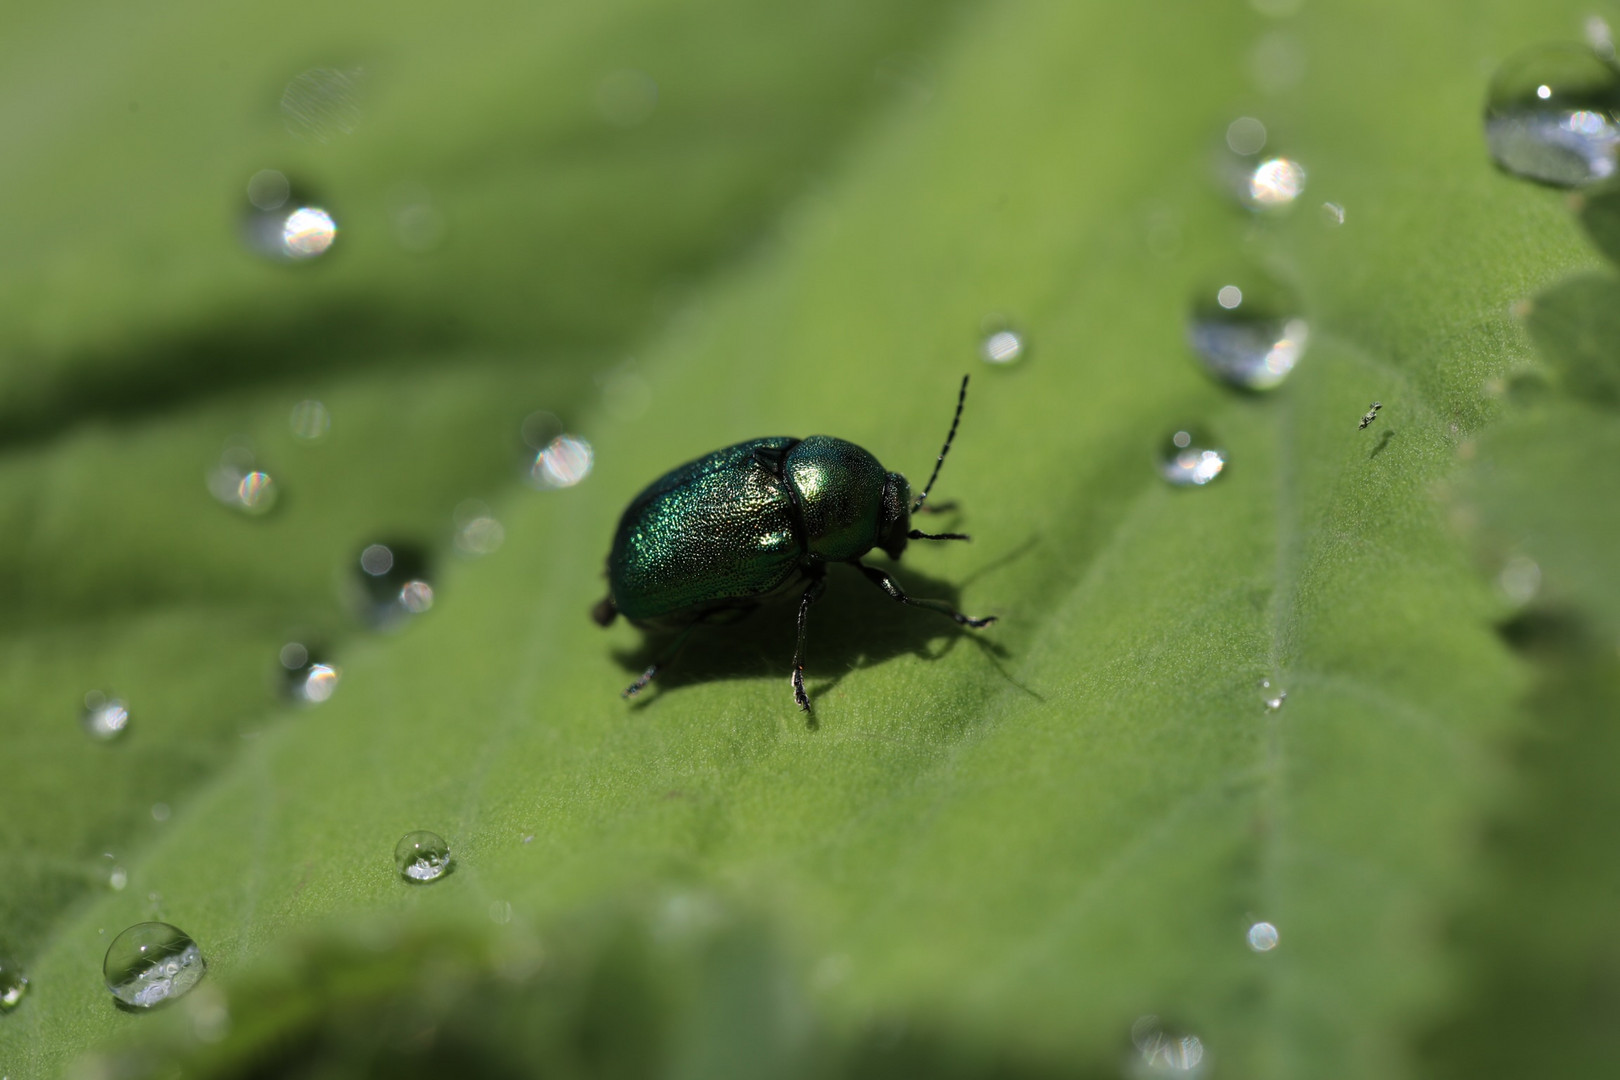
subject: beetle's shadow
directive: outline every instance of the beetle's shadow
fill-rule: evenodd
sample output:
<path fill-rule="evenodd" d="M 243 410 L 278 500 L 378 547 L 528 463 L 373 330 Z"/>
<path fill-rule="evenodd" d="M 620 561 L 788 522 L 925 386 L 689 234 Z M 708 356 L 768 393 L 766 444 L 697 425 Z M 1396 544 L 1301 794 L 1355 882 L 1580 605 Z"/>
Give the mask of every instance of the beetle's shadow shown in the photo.
<path fill-rule="evenodd" d="M 1002 646 L 932 610 L 894 602 L 852 567 L 837 564 L 829 568 L 826 591 L 809 611 L 804 680 L 812 704 L 852 671 L 877 666 L 897 656 L 910 655 L 931 660 L 944 656 L 964 638 L 999 660 L 1009 655 Z M 697 683 L 768 676 L 780 677 L 782 696 L 790 703 L 789 677 L 796 638 L 796 620 L 800 589 L 769 601 L 734 624 L 696 626 L 681 652 L 663 666 L 653 684 L 639 695 L 634 705 L 644 707 L 664 692 Z M 877 564 L 890 572 L 909 596 L 938 600 L 959 608 L 958 589 L 945 581 L 879 560 Z M 627 681 L 661 658 L 675 635 L 647 634 L 637 648 L 615 651 L 614 658 L 627 672 Z"/>

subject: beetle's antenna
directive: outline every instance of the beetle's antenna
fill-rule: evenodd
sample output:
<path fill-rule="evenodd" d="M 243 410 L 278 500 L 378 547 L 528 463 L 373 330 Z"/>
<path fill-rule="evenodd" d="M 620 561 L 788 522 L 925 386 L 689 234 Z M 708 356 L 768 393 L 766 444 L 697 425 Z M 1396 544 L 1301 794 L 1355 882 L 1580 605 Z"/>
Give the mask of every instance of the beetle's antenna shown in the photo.
<path fill-rule="evenodd" d="M 921 494 L 916 499 L 910 511 L 913 514 L 917 513 L 923 505 L 939 473 L 954 439 L 964 406 L 967 387 L 970 376 L 965 374 L 960 387 L 958 400 L 952 423 L 946 439 L 937 459 L 931 475 Z"/>

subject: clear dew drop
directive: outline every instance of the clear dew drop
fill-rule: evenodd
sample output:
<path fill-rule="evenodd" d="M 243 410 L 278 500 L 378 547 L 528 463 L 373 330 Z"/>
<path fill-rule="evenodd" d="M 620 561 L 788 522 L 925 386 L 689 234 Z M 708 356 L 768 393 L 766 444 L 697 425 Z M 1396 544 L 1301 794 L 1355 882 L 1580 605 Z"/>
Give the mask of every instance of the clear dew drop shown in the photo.
<path fill-rule="evenodd" d="M 979 348 L 979 355 L 984 362 L 996 365 L 1009 365 L 1022 360 L 1027 352 L 1027 343 L 1025 334 L 1017 328 L 992 322 L 986 329 Z"/>
<path fill-rule="evenodd" d="M 435 597 L 428 569 L 428 559 L 424 550 L 416 545 L 391 541 L 368 544 L 359 554 L 355 574 L 362 609 L 368 621 L 379 628 L 395 625 L 407 617 L 424 613 L 432 607 Z"/>
<path fill-rule="evenodd" d="M 1214 447 L 1207 435 L 1194 427 L 1175 430 L 1166 440 L 1160 451 L 1159 468 L 1164 479 L 1176 486 L 1203 486 L 1215 479 L 1223 470 L 1227 460 L 1224 452 Z"/>
<path fill-rule="evenodd" d="M 129 713 L 125 702 L 117 698 L 110 698 L 98 691 L 91 691 L 84 696 L 81 718 L 85 731 L 93 738 L 100 741 L 107 741 L 117 738 L 127 730 L 129 722 Z"/>
<path fill-rule="evenodd" d="M 1269 952 L 1276 947 L 1279 941 L 1279 936 L 1277 928 L 1269 922 L 1261 921 L 1255 923 L 1249 927 L 1246 936 L 1248 947 L 1253 951 L 1259 953 Z"/>
<path fill-rule="evenodd" d="M 439 835 L 430 831 L 420 830 L 405 834 L 399 841 L 394 852 L 396 866 L 401 876 L 410 881 L 418 883 L 426 883 L 438 880 L 447 874 L 451 866 L 451 854 L 447 842 Z"/>
<path fill-rule="evenodd" d="M 103 969 L 106 985 L 116 999 L 128 1006 L 140 1009 L 149 1008 L 186 993 L 200 980 L 207 967 L 197 944 L 184 932 L 172 925 L 161 922 L 143 922 L 130 927 L 116 937 L 106 953 Z"/>
<path fill-rule="evenodd" d="M 329 431 L 331 422 L 329 411 L 321 401 L 313 399 L 307 399 L 295 404 L 289 415 L 289 430 L 294 437 L 303 442 L 312 443 L 322 440 Z"/>
<path fill-rule="evenodd" d="M 26 995 L 29 981 L 23 972 L 15 964 L 0 958 L 0 1012 L 8 1012 L 18 1006 Z"/>
<path fill-rule="evenodd" d="M 1285 157 L 1277 157 L 1263 161 L 1248 175 L 1245 196 L 1248 204 L 1256 210 L 1277 210 L 1289 208 L 1305 191 L 1307 175 L 1304 165 Z"/>
<path fill-rule="evenodd" d="M 1131 1027 L 1131 1038 L 1138 1056 L 1133 1072 L 1137 1075 L 1190 1074 L 1199 1069 L 1205 1058 L 1205 1048 L 1199 1036 L 1167 1027 L 1157 1015 L 1147 1015 L 1139 1018 Z"/>
<path fill-rule="evenodd" d="M 1544 45 L 1521 52 L 1504 63 L 1489 86 L 1484 118 L 1485 137 L 1491 156 L 1502 169 L 1523 178 L 1556 187 L 1586 187 L 1615 175 L 1620 154 L 1620 73 L 1611 60 L 1588 46 L 1572 44 Z"/>
<path fill-rule="evenodd" d="M 1263 391 L 1281 385 L 1303 356 L 1310 336 L 1308 324 L 1299 314 L 1291 293 L 1281 285 L 1251 272 L 1200 293 L 1193 303 L 1186 330 L 1188 343 L 1211 374 L 1228 383 L 1246 390 Z"/>
<path fill-rule="evenodd" d="M 594 452 L 589 442 L 575 435 L 563 434 L 553 439 L 546 447 L 538 452 L 530 469 L 529 478 L 531 486 L 541 490 L 559 489 L 575 486 L 588 476 L 594 464 Z"/>
<path fill-rule="evenodd" d="M 279 492 L 273 477 L 258 466 L 253 451 L 244 444 L 230 444 L 222 453 L 218 464 L 204 476 L 209 493 L 219 502 L 250 516 L 267 514 L 275 505 Z"/>
<path fill-rule="evenodd" d="M 325 661 L 316 650 L 294 640 L 285 644 L 277 655 L 283 672 L 283 690 L 290 699 L 303 705 L 314 705 L 328 701 L 336 689 L 341 677 L 341 669 Z"/>

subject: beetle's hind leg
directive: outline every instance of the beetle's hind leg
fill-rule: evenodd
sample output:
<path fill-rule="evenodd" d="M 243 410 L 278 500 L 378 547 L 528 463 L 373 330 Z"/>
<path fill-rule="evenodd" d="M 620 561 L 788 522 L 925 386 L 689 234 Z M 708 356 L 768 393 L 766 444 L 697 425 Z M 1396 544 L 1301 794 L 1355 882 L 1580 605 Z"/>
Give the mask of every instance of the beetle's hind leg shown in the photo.
<path fill-rule="evenodd" d="M 807 633 L 807 614 L 812 603 L 821 595 L 825 588 L 825 577 L 818 575 L 812 579 L 802 595 L 798 613 L 796 645 L 793 660 L 791 679 L 795 702 L 805 712 L 810 712 L 810 704 L 803 685 L 803 666 L 804 650 Z"/>
<path fill-rule="evenodd" d="M 974 617 L 963 614 L 944 602 L 939 600 L 915 598 L 906 594 L 886 571 L 856 561 L 856 565 L 866 577 L 896 601 L 906 604 L 926 608 L 944 614 L 958 623 L 975 629 L 987 626 L 996 621 L 996 616 Z"/>
<path fill-rule="evenodd" d="M 691 624 L 684 628 L 673 641 L 662 651 L 651 665 L 631 684 L 621 693 L 621 697 L 628 699 L 634 697 L 649 685 L 661 670 L 670 665 L 684 646 L 695 624 Z"/>

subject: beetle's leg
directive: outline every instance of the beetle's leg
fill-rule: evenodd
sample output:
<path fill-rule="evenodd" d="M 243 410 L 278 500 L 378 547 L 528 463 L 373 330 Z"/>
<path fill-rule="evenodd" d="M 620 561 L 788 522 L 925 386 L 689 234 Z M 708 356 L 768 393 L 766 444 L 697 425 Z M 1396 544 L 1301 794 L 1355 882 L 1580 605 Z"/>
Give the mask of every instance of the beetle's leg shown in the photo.
<path fill-rule="evenodd" d="M 948 616 L 960 624 L 974 628 L 982 628 L 996 621 L 996 616 L 972 617 L 955 610 L 943 601 L 910 597 L 904 592 L 887 572 L 879 568 L 866 565 L 857 561 L 855 564 L 869 580 L 898 602 L 930 609 Z"/>
<path fill-rule="evenodd" d="M 940 514 L 957 511 L 959 505 L 955 500 L 939 502 L 927 503 L 918 508 L 918 513 L 927 514 Z"/>
<path fill-rule="evenodd" d="M 821 595 L 825 588 L 825 577 L 817 575 L 809 584 L 802 595 L 797 619 L 797 637 L 791 677 L 795 701 L 802 710 L 808 712 L 810 708 L 809 701 L 803 686 L 803 665 L 804 649 L 807 632 L 807 614 L 812 603 Z"/>
<path fill-rule="evenodd" d="M 672 661 L 687 641 L 693 627 L 689 624 L 673 641 L 633 683 L 622 692 L 621 696 L 627 699 L 637 695 L 656 677 L 660 670 Z"/>

